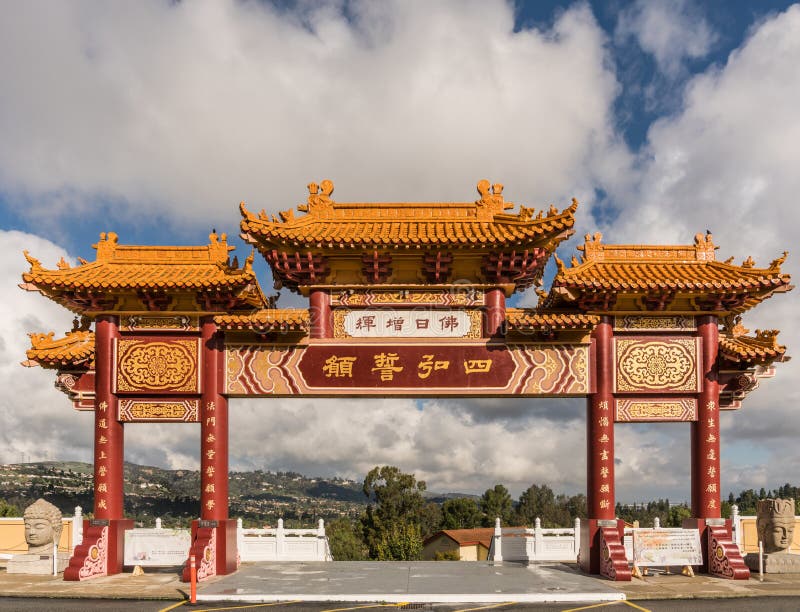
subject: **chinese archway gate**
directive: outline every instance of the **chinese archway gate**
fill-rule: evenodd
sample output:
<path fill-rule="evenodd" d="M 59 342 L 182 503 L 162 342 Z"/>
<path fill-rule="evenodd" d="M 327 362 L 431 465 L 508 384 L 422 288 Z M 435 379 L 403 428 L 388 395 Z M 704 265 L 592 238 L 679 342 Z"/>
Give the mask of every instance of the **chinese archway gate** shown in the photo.
<path fill-rule="evenodd" d="M 774 294 L 792 289 L 789 276 L 779 270 L 787 254 L 760 268 L 749 258 L 740 264 L 717 261 L 711 235 L 699 235 L 687 246 L 608 245 L 590 234 L 569 267 L 555 256 L 556 246 L 571 235 L 577 205 L 540 211 L 504 202 L 501 185 L 480 181 L 478 201 L 465 203 L 339 203 L 331 199 L 333 183 L 310 184 L 308 202 L 273 216 L 252 213 L 242 204 L 241 233 L 270 264 L 276 284 L 309 298 L 308 309 L 279 309 L 263 294 L 252 268 L 253 253 L 240 266 L 224 236 L 211 233 L 209 245 L 198 247 L 123 246 L 115 233 L 101 234 L 95 260 L 72 267 L 63 260 L 52 271 L 26 253 L 30 266 L 21 287 L 39 292 L 81 316 L 74 329 L 58 340 L 52 334 L 33 334 L 26 364 L 55 369 L 59 386 L 79 410 L 94 410 L 94 514 L 64 576 L 68 581 L 121 572 L 123 532 L 133 525 L 123 514 L 123 441 L 126 422 L 199 422 L 201 427 L 201 504 L 199 520 L 193 521 L 193 552 L 200 560 L 199 577 L 233 572 L 237 566 L 235 523 L 228 515 L 228 397 L 480 396 L 587 397 L 587 520 L 582 521 L 580 565 L 586 571 L 622 581 L 631 577 L 621 540 L 623 523 L 615 518 L 614 465 L 614 424 L 627 422 L 682 421 L 691 423 L 691 516 L 685 526 L 700 529 L 708 572 L 733 579 L 749 576 L 720 511 L 720 420 L 723 411 L 739 409 L 742 399 L 786 357 L 774 330 L 747 333 L 740 315 Z M 506 298 L 541 282 L 545 264 L 553 256 L 559 268 L 548 292 L 540 290 L 538 308 L 506 309 Z"/>

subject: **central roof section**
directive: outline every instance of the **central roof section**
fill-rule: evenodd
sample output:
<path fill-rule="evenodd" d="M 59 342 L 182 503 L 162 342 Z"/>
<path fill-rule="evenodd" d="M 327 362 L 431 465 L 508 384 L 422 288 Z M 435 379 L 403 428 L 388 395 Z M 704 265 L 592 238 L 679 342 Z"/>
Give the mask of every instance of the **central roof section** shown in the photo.
<path fill-rule="evenodd" d="M 457 280 L 475 284 L 505 284 L 509 293 L 540 282 L 544 265 L 561 241 L 571 235 L 577 202 L 560 211 L 554 207 L 539 211 L 521 205 L 519 212 L 509 213 L 515 205 L 504 200 L 502 185 L 483 180 L 476 186 L 481 197 L 474 202 L 384 203 L 343 203 L 332 200 L 333 182 L 310 183 L 308 202 L 297 206 L 298 216 L 293 208 L 279 213 L 279 218 L 264 213 L 253 214 L 241 203 L 243 238 L 258 248 L 271 266 L 277 283 L 295 290 L 312 285 L 444 284 Z M 463 262 L 465 255 L 473 254 L 472 261 L 456 270 L 452 267 L 455 252 Z M 354 260 L 360 274 L 352 274 Z"/>

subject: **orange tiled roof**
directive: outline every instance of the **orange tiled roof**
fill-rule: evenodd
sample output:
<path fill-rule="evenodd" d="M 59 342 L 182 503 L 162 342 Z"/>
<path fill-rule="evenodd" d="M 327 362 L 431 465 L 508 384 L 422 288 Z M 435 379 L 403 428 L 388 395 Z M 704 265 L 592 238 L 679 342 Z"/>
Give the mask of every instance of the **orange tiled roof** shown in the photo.
<path fill-rule="evenodd" d="M 309 313 L 307 309 L 266 309 L 247 314 L 228 314 L 215 316 L 215 321 L 222 329 L 233 330 L 250 330 L 258 332 L 283 331 L 307 331 L 309 327 Z"/>
<path fill-rule="evenodd" d="M 494 534 L 494 528 L 476 528 L 472 529 L 450 529 L 437 532 L 425 539 L 426 544 L 443 534 L 450 538 L 460 546 L 467 546 L 479 544 L 486 548 L 490 548 L 492 538 Z"/>
<path fill-rule="evenodd" d="M 778 344 L 777 339 L 780 330 L 756 330 L 754 336 L 746 335 L 750 332 L 743 327 L 738 320 L 733 327 L 725 332 L 720 334 L 719 345 L 720 356 L 734 363 L 765 364 L 789 359 L 785 357 L 786 347 Z"/>
<path fill-rule="evenodd" d="M 584 253 L 580 260 L 574 257 L 569 268 L 556 258 L 558 269 L 549 294 L 542 302 L 543 307 L 578 301 L 580 294 L 603 293 L 650 294 L 745 295 L 743 303 L 729 309 L 732 313 L 747 310 L 774 293 L 791 289 L 790 276 L 779 270 L 787 254 L 773 261 L 768 268 L 756 268 L 751 257 L 740 265 L 734 265 L 731 259 L 721 262 L 715 260 L 715 246 L 710 235 L 696 235 L 694 245 L 678 246 L 625 245 L 601 245 L 601 235 L 597 233 L 593 236 L 586 234 L 584 245 L 577 247 Z"/>
<path fill-rule="evenodd" d="M 342 203 L 332 201 L 333 183 L 325 180 L 320 187 L 313 183 L 309 185 L 308 203 L 298 206 L 298 210 L 307 214 L 296 218 L 293 209 L 281 212 L 280 219 L 268 216 L 263 210 L 257 215 L 248 211 L 243 202 L 240 206 L 243 217 L 241 229 L 245 238 L 261 248 L 300 247 L 356 248 L 369 247 L 421 249 L 444 245 L 455 248 L 492 248 L 500 245 L 517 247 L 530 245 L 555 247 L 573 226 L 577 202 L 560 212 L 553 207 L 534 216 L 534 210 L 523 206 L 518 214 L 508 214 L 503 211 L 513 208 L 513 204 L 504 201 L 500 184 L 491 185 L 484 180 L 477 185 L 481 197 L 477 202 L 461 203 Z"/>
<path fill-rule="evenodd" d="M 44 269 L 38 260 L 24 253 L 32 268 L 23 274 L 23 288 L 39 291 L 76 312 L 82 312 L 82 308 L 64 294 L 118 295 L 133 292 L 156 292 L 167 293 L 220 291 L 226 293 L 235 293 L 241 302 L 258 307 L 266 304 L 252 268 L 252 253 L 241 269 L 235 259 L 231 264 L 228 253 L 235 248 L 228 246 L 225 234 L 220 237 L 215 233 L 210 234 L 210 244 L 205 246 L 141 246 L 119 245 L 116 233 L 101 234 L 100 241 L 92 246 L 98 251 L 95 262 L 80 261 L 79 265 L 72 267 L 62 258 L 55 270 Z"/>
<path fill-rule="evenodd" d="M 86 330 L 75 330 L 67 333 L 63 338 L 54 339 L 54 332 L 43 334 L 33 333 L 29 334 L 31 341 L 31 348 L 26 351 L 27 360 L 21 364 L 28 367 L 39 365 L 45 368 L 62 368 L 66 366 L 80 366 L 93 367 L 95 346 L 95 336 L 93 332 Z"/>
<path fill-rule="evenodd" d="M 522 331 L 534 330 L 575 329 L 592 329 L 599 320 L 599 316 L 581 313 L 553 312 L 545 312 L 534 309 L 527 309 L 507 308 L 506 313 L 506 322 L 509 330 Z"/>

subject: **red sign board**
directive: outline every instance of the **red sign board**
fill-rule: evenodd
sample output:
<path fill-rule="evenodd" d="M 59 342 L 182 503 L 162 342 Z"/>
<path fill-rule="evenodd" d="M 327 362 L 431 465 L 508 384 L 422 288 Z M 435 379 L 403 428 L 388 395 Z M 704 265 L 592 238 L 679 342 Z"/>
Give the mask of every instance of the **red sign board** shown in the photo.
<path fill-rule="evenodd" d="M 404 346 L 340 345 L 315 345 L 307 347 L 297 365 L 299 372 L 310 387 L 323 388 L 349 388 L 353 387 L 394 389 L 435 387 L 442 388 L 505 387 L 510 381 L 517 367 L 505 346 L 494 349 L 486 345 L 408 345 Z"/>

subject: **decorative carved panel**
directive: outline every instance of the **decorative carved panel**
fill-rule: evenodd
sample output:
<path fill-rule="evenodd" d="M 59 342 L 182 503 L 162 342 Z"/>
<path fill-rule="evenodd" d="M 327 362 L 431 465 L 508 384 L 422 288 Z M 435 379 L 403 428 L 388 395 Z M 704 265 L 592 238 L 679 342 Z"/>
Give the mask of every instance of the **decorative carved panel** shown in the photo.
<path fill-rule="evenodd" d="M 178 338 L 146 337 L 136 338 L 124 337 L 116 340 L 116 369 L 114 379 L 114 393 L 200 393 L 199 357 L 200 349 L 200 338 Z"/>
<path fill-rule="evenodd" d="M 679 316 L 647 316 L 632 315 L 628 316 L 618 316 L 614 318 L 614 331 L 647 331 L 651 332 L 658 331 L 693 331 L 697 328 L 693 317 Z"/>
<path fill-rule="evenodd" d="M 485 295 L 483 290 L 466 286 L 462 287 L 454 286 L 449 289 L 431 290 L 391 290 L 385 291 L 369 289 L 356 290 L 346 289 L 331 292 L 331 305 L 335 307 L 340 306 L 351 307 L 434 306 L 438 307 L 473 306 L 483 306 L 485 302 Z"/>
<path fill-rule="evenodd" d="M 681 421 L 697 421 L 697 401 L 693 398 L 684 398 L 686 399 L 667 400 L 616 399 L 615 421 L 620 422 L 658 422 Z"/>
<path fill-rule="evenodd" d="M 618 393 L 677 392 L 695 393 L 700 391 L 699 355 L 699 338 L 659 338 L 655 337 L 633 338 L 618 338 L 614 341 L 615 353 L 614 360 L 615 366 L 614 391 Z"/>
<path fill-rule="evenodd" d="M 125 317 L 122 321 L 122 326 L 124 330 L 131 331 L 154 331 L 169 330 L 194 331 L 199 329 L 199 324 L 198 317 L 194 317 L 186 315 L 167 316 L 135 315 Z"/>
<path fill-rule="evenodd" d="M 135 399 L 120 399 L 119 404 L 119 413 L 118 420 L 122 422 L 199 422 L 199 399 L 172 401 L 167 400 Z"/>

